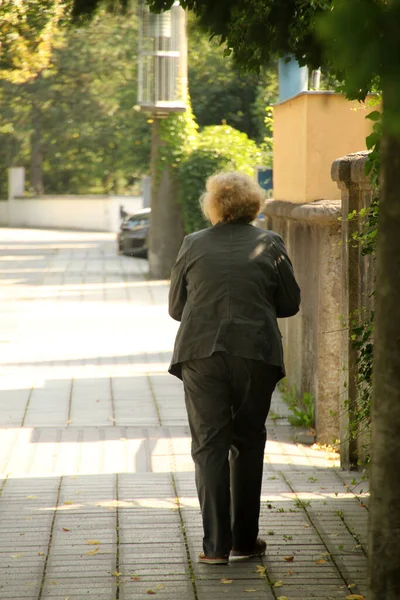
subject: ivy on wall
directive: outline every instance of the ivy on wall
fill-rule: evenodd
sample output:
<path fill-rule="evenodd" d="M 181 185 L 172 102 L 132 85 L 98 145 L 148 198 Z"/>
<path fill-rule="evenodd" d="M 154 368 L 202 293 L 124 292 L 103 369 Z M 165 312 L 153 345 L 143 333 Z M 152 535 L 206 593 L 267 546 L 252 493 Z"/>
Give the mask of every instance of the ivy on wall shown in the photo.
<path fill-rule="evenodd" d="M 357 362 L 357 396 L 356 400 L 357 408 L 354 421 L 350 426 L 350 435 L 354 438 L 370 427 L 371 419 L 371 412 L 373 377 L 373 355 L 374 309 L 364 310 L 362 314 L 354 314 L 350 326 L 350 340 L 358 355 Z M 352 240 L 360 245 L 360 251 L 362 256 L 370 255 L 375 260 L 379 219 L 379 183 L 380 161 L 380 147 L 382 134 L 381 115 L 380 111 L 374 111 L 366 116 L 374 122 L 373 131 L 367 138 L 367 147 L 370 151 L 366 167 L 366 174 L 369 175 L 374 192 L 373 200 L 370 206 L 357 213 L 352 213 L 348 216 L 350 220 L 357 217 L 361 223 L 360 231 L 353 234 Z"/>
<path fill-rule="evenodd" d="M 189 102 L 186 111 L 182 113 L 171 113 L 167 118 L 160 120 L 160 125 L 159 132 L 161 144 L 159 149 L 159 153 L 157 169 L 157 177 L 161 177 L 162 173 L 166 167 L 171 168 L 176 177 L 182 162 L 196 147 L 198 142 L 198 127 L 194 117 L 190 103 Z"/>

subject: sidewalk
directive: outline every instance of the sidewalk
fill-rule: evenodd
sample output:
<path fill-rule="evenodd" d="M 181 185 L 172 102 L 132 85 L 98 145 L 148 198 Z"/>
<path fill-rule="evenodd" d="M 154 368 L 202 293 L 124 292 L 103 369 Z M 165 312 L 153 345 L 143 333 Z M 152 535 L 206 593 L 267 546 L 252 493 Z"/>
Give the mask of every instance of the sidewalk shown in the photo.
<path fill-rule="evenodd" d="M 166 315 L 168 283 L 146 280 L 146 261 L 117 256 L 112 234 L 2 229 L 0 233 L 0 505 L 0 600 L 139 600 L 152 597 L 168 600 L 217 600 L 221 598 L 259 600 L 327 600 L 366 595 L 366 555 L 367 531 L 366 484 L 351 483 L 357 474 L 340 471 L 336 455 L 323 449 L 293 444 L 293 431 L 285 418 L 286 408 L 275 392 L 272 411 L 284 417 L 269 423 L 262 502 L 261 533 L 269 545 L 266 557 L 218 568 L 197 564 L 196 557 L 201 548 L 202 529 L 190 452 L 190 440 L 180 382 L 166 373 L 177 324 Z"/>

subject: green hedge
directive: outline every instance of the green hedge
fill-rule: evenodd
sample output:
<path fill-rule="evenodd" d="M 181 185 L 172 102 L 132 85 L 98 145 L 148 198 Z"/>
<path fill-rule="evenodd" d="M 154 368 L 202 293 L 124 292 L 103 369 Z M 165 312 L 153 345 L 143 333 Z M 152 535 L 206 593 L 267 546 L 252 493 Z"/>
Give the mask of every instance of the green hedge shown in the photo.
<path fill-rule="evenodd" d="M 263 163 L 263 154 L 254 141 L 249 139 L 246 134 L 226 125 L 205 127 L 198 137 L 197 146 L 181 163 L 179 169 L 180 191 L 180 199 L 186 234 L 206 227 L 210 225 L 204 220 L 199 203 L 199 199 L 205 188 L 205 183 L 208 177 L 220 171 L 240 171 L 253 177 L 255 166 Z"/>

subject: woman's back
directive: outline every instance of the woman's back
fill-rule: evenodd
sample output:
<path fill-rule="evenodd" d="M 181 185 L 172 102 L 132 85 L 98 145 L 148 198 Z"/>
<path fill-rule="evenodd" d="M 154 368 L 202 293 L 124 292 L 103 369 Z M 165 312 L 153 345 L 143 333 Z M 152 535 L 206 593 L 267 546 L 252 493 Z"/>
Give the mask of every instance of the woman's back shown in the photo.
<path fill-rule="evenodd" d="M 263 231 L 243 222 L 238 222 L 222 223 L 188 236 L 185 240 L 173 272 L 170 296 L 170 313 L 173 318 L 182 321 L 176 342 L 173 364 L 194 358 L 203 358 L 221 351 L 237 356 L 260 360 L 283 367 L 281 338 L 276 319 L 277 316 L 288 316 L 297 312 L 300 299 L 292 268 L 279 235 L 269 231 Z"/>
<path fill-rule="evenodd" d="M 186 278 L 188 294 L 187 306 L 197 317 L 201 316 L 204 320 L 237 318 L 263 320 L 265 309 L 275 314 L 274 294 L 278 281 L 273 255 L 267 249 L 272 243 L 272 235 L 248 225 L 230 223 L 217 225 L 194 235 L 187 255 Z"/>

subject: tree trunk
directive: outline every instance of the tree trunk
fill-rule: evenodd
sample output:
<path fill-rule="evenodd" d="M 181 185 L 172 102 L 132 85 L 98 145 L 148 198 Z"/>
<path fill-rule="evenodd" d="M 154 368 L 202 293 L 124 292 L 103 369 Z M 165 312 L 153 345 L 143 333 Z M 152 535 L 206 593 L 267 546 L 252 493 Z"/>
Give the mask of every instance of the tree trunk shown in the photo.
<path fill-rule="evenodd" d="M 36 196 L 40 196 L 44 194 L 43 165 L 43 155 L 41 133 L 41 116 L 39 110 L 33 109 L 32 113 L 34 130 L 31 137 L 31 185 Z"/>
<path fill-rule="evenodd" d="M 169 166 L 162 167 L 159 158 L 159 152 L 161 145 L 165 143 L 160 139 L 159 130 L 159 120 L 155 118 L 152 127 L 152 143 L 151 172 L 152 180 L 151 203 L 151 220 L 149 252 L 149 276 L 154 279 L 166 279 L 170 277 L 171 270 L 177 255 L 184 236 L 183 224 L 180 206 L 178 202 L 178 184 Z"/>
<path fill-rule="evenodd" d="M 372 407 L 371 488 L 369 542 L 370 562 L 369 566 L 370 594 L 367 600 L 400 600 L 400 307 L 400 135 L 386 130 L 382 146 L 380 216 L 377 255 L 376 306 L 374 340 L 374 394 Z M 390 115 L 399 108 L 392 102 L 392 94 L 387 92 L 384 87 L 383 100 L 385 115 Z"/>

